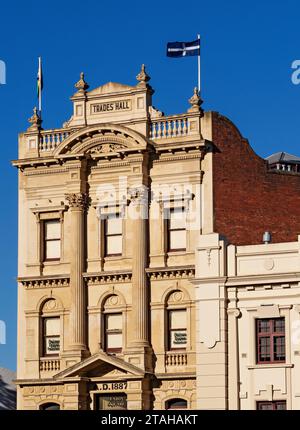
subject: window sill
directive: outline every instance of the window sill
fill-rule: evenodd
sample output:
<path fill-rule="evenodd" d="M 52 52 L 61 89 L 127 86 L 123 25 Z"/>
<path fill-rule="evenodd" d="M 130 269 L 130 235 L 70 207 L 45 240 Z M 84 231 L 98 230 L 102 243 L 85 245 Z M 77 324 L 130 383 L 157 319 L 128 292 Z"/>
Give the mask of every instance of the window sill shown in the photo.
<path fill-rule="evenodd" d="M 58 265 L 62 264 L 62 261 L 60 260 L 47 260 L 43 262 L 42 261 L 43 266 L 47 266 Z"/>
<path fill-rule="evenodd" d="M 168 251 L 167 254 L 168 257 L 173 256 L 180 256 L 189 254 L 193 254 L 192 252 L 185 250 L 176 250 L 172 251 Z"/>
<path fill-rule="evenodd" d="M 105 262 L 107 261 L 111 261 L 118 260 L 123 258 L 123 255 L 121 254 L 119 255 L 113 255 L 104 257 Z"/>
<path fill-rule="evenodd" d="M 269 364 L 271 363 L 265 363 L 267 364 L 262 364 L 248 365 L 247 368 L 248 370 L 255 369 L 276 368 L 293 368 L 294 366 L 294 364 L 290 363 L 275 363 Z"/>

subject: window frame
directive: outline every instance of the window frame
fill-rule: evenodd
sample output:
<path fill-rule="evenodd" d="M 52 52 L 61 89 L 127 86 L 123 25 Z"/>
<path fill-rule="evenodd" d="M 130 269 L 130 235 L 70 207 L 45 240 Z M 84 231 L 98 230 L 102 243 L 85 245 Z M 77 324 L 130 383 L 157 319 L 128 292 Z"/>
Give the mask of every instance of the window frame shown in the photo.
<path fill-rule="evenodd" d="M 286 345 L 286 321 L 285 317 L 281 317 L 277 318 L 256 318 L 255 322 L 256 338 L 256 364 L 271 364 L 286 363 L 286 354 L 287 350 Z M 262 360 L 260 350 L 260 338 L 269 338 L 270 344 L 269 348 L 270 352 L 269 357 L 270 355 L 270 360 Z M 284 337 L 284 359 L 276 359 L 275 356 L 276 355 L 274 339 L 278 337 Z M 259 332 L 259 324 L 263 321 L 269 321 L 269 331 Z M 280 320 L 284 320 L 284 331 L 278 332 L 275 331 L 275 322 Z"/>
<path fill-rule="evenodd" d="M 272 405 L 272 410 L 286 410 L 287 403 L 286 400 L 277 400 L 273 401 L 257 401 L 256 404 L 256 410 L 267 410 L 265 409 L 260 409 L 260 405 L 261 406 L 265 404 L 266 405 Z M 285 409 L 279 409 L 276 407 L 280 404 L 284 404 L 285 405 Z"/>
<path fill-rule="evenodd" d="M 61 247 L 62 241 L 62 236 L 61 219 L 59 218 L 49 218 L 51 219 L 46 219 L 42 220 L 42 224 L 43 252 L 43 262 L 60 261 L 61 261 L 62 253 Z M 60 234 L 59 239 L 55 238 L 56 239 L 47 239 L 46 234 L 46 224 L 49 223 L 54 223 L 54 222 L 58 223 L 60 228 Z M 60 256 L 57 258 L 47 258 L 47 244 L 48 242 L 52 242 L 54 241 L 59 241 Z"/>
<path fill-rule="evenodd" d="M 167 339 L 167 345 L 168 351 L 176 352 L 177 351 L 186 351 L 188 346 L 188 339 L 187 318 L 187 308 L 169 308 L 171 309 L 167 309 L 167 334 L 168 338 Z M 171 313 L 174 312 L 179 312 L 181 311 L 185 311 L 186 317 L 186 327 L 184 328 L 180 328 L 172 329 L 171 326 Z M 185 347 L 173 348 L 171 347 L 172 339 L 172 335 L 170 334 L 175 331 L 185 331 L 186 335 L 186 343 Z"/>
<path fill-rule="evenodd" d="M 171 207 L 166 210 L 167 214 L 166 220 L 167 232 L 167 252 L 186 252 L 187 250 L 187 228 L 185 224 L 185 228 L 171 228 L 171 213 L 173 213 L 179 210 L 186 216 L 186 211 L 185 207 L 181 206 L 173 206 L 175 207 Z M 171 248 L 171 233 L 178 231 L 184 231 L 186 236 L 185 247 L 186 248 Z M 185 222 L 186 224 L 186 219 Z"/>
<path fill-rule="evenodd" d="M 103 219 L 103 223 L 104 243 L 104 256 L 107 257 L 119 257 L 123 255 L 123 232 L 124 228 L 123 223 L 123 217 L 121 217 L 119 213 L 107 213 Z M 122 247 L 122 249 L 120 253 L 108 253 L 108 238 L 110 238 L 111 237 L 121 237 Z M 109 221 L 110 217 L 120 219 L 121 221 L 122 230 L 121 233 L 112 233 L 108 234 L 107 231 L 108 219 Z"/>
<path fill-rule="evenodd" d="M 42 316 L 42 358 L 45 357 L 55 357 L 55 358 L 60 356 L 61 348 L 61 330 L 60 330 L 58 335 L 50 336 L 51 335 L 46 335 L 46 321 L 52 319 L 58 319 L 59 321 L 59 327 L 61 323 L 61 319 L 60 316 L 54 315 L 56 316 Z M 58 353 L 52 354 L 46 353 L 47 349 L 46 345 L 46 341 L 48 337 L 54 338 L 58 338 L 59 340 L 59 344 L 60 348 Z"/>
<path fill-rule="evenodd" d="M 109 354 L 118 354 L 122 353 L 124 346 L 123 322 L 123 313 L 121 312 L 105 312 L 104 315 L 104 351 Z M 122 345 L 121 348 L 108 348 L 108 338 L 109 334 L 121 334 L 122 341 Z M 108 329 L 108 317 L 113 315 L 118 315 L 121 317 L 122 325 L 121 329 Z"/>

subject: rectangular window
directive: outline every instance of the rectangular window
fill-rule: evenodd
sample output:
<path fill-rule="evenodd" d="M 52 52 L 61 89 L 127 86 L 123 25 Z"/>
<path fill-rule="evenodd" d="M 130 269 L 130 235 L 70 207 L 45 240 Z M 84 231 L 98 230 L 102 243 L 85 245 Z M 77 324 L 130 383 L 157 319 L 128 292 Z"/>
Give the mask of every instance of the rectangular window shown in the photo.
<path fill-rule="evenodd" d="M 257 364 L 268 363 L 272 363 L 285 362 L 285 318 L 277 318 L 273 319 L 256 319 L 256 331 L 257 353 Z"/>
<path fill-rule="evenodd" d="M 60 349 L 60 317 L 51 318 L 43 318 L 44 342 L 44 349 L 43 353 L 44 356 L 53 355 L 59 355 Z"/>
<path fill-rule="evenodd" d="M 122 223 L 123 219 L 119 217 L 115 214 L 109 214 L 104 221 L 105 233 L 105 256 L 115 256 L 122 255 L 122 242 L 123 238 L 122 233 Z"/>
<path fill-rule="evenodd" d="M 187 323 L 186 310 L 168 310 L 169 328 L 169 350 L 180 349 L 186 349 L 187 343 Z"/>
<path fill-rule="evenodd" d="M 183 207 L 179 207 L 177 208 L 171 208 L 169 213 L 168 226 L 168 251 L 186 251 L 186 214 Z"/>
<path fill-rule="evenodd" d="M 61 225 L 60 220 L 48 220 L 44 222 L 44 260 L 48 261 L 49 260 L 59 260 L 61 256 Z"/>
<path fill-rule="evenodd" d="M 281 401 L 273 401 L 257 402 L 257 410 L 286 410 L 286 401 L 279 400 Z"/>
<path fill-rule="evenodd" d="M 115 313 L 113 314 L 105 314 L 105 348 L 107 352 L 116 353 L 121 353 L 123 344 L 122 327 L 122 313 Z"/>

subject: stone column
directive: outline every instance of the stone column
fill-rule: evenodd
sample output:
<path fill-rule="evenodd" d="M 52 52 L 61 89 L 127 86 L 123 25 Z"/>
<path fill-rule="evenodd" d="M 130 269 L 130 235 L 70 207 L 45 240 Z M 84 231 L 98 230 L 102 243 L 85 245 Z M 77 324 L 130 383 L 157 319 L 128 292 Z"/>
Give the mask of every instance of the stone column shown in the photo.
<path fill-rule="evenodd" d="M 137 347 L 149 347 L 149 339 L 148 316 L 149 312 L 148 303 L 148 293 L 146 273 L 145 270 L 147 266 L 148 250 L 147 230 L 148 212 L 148 192 L 146 187 L 142 186 L 130 190 L 131 205 L 130 206 L 130 214 L 133 224 L 133 235 L 134 239 L 132 271 L 132 301 L 134 330 L 132 346 Z"/>
<path fill-rule="evenodd" d="M 84 351 L 87 349 L 86 342 L 86 293 L 82 275 L 84 270 L 85 255 L 84 248 L 85 244 L 84 229 L 85 210 L 88 203 L 88 199 L 85 193 L 74 193 L 65 195 L 69 204 L 71 213 L 71 271 L 70 275 L 71 297 L 70 337 L 71 349 L 74 351 Z"/>

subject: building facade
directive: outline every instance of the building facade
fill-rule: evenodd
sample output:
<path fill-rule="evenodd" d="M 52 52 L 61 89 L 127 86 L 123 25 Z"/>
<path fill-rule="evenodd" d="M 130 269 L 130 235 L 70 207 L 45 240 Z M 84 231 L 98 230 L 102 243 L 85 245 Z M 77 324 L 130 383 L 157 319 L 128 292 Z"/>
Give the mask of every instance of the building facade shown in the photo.
<path fill-rule="evenodd" d="M 149 84 L 149 78 L 143 65 L 134 86 L 109 83 L 90 91 L 82 73 L 72 97 L 74 115 L 59 129 L 43 130 L 37 110 L 29 120 L 32 126 L 19 136 L 19 157 L 13 164 L 19 169 L 18 359 L 18 409 L 213 409 L 300 408 L 300 391 L 295 375 L 300 369 L 300 351 L 297 334 L 300 306 L 299 286 L 300 276 L 300 176 L 296 170 L 273 171 L 265 161 L 256 155 L 234 125 L 226 118 L 215 112 L 203 112 L 199 95 L 195 88 L 187 113 L 166 116 L 152 105 L 153 90 Z M 272 243 L 262 244 L 262 238 L 265 231 L 272 233 Z"/>

